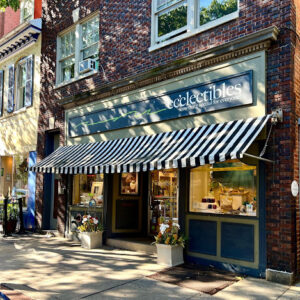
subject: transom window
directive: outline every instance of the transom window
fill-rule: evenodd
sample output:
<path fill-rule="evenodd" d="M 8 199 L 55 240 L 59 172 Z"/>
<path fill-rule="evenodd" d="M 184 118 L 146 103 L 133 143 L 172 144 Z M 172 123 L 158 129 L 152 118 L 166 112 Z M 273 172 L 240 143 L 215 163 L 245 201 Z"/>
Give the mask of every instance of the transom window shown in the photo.
<path fill-rule="evenodd" d="M 81 78 L 82 75 L 86 76 L 98 70 L 99 60 L 99 17 L 97 16 L 83 23 L 80 23 L 75 26 L 67 33 L 59 37 L 58 38 L 58 62 L 57 83 L 63 83 Z"/>
<path fill-rule="evenodd" d="M 238 5 L 239 0 L 153 0 L 152 11 L 153 9 L 152 18 L 152 46 L 160 43 L 164 43 L 177 37 L 177 40 L 221 24 L 238 17 Z"/>
<path fill-rule="evenodd" d="M 34 0 L 22 0 L 20 4 L 20 13 L 21 23 L 34 19 Z"/>

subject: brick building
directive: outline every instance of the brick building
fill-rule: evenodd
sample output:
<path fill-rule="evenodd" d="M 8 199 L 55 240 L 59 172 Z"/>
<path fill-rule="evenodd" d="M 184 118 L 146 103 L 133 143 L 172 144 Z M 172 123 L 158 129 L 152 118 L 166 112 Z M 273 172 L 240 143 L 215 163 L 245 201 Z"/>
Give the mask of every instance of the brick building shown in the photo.
<path fill-rule="evenodd" d="M 65 3 L 43 2 L 43 21 L 41 101 L 38 134 L 38 161 L 53 152 L 58 145 L 69 146 L 56 151 L 55 155 L 37 165 L 38 174 L 36 215 L 39 226 L 50 229 L 55 214 L 60 233 L 71 234 L 78 215 L 88 210 L 103 217 L 105 223 L 107 242 L 112 244 L 117 238 L 144 237 L 156 234 L 158 223 L 172 219 L 179 222 L 189 241 L 185 258 L 193 262 L 213 264 L 258 276 L 265 276 L 266 270 L 285 271 L 288 277 L 299 273 L 300 248 L 299 219 L 299 197 L 291 195 L 291 182 L 299 180 L 298 142 L 299 93 L 299 1 L 249 1 L 245 0 L 213 1 L 180 0 L 168 1 L 79 1 Z M 272 114 L 275 109 L 283 111 L 283 119 Z M 159 151 L 147 139 L 162 143 Z M 148 154 L 142 149 L 143 139 L 147 140 Z M 197 133 L 192 139 L 190 129 Z M 114 142 L 120 148 L 110 148 Z M 91 208 L 91 200 L 97 204 Z"/>

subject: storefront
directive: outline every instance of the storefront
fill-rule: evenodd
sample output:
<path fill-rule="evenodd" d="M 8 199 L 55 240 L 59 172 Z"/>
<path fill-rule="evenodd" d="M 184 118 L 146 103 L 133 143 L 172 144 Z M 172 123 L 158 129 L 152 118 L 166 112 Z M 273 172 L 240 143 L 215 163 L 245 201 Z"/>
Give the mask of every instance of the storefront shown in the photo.
<path fill-rule="evenodd" d="M 107 238 L 152 237 L 157 233 L 160 224 L 172 220 L 178 222 L 189 241 L 186 251 L 186 260 L 200 263 L 211 264 L 258 276 L 264 275 L 266 267 L 265 234 L 265 162 L 262 153 L 267 137 L 267 129 L 274 117 L 266 114 L 265 51 L 259 51 L 221 63 L 123 94 L 74 108 L 66 111 L 66 146 L 59 149 L 35 166 L 34 170 L 38 172 L 65 174 L 69 179 L 69 189 L 74 191 L 68 201 L 68 220 L 67 233 L 74 231 L 85 212 L 103 218 Z"/>

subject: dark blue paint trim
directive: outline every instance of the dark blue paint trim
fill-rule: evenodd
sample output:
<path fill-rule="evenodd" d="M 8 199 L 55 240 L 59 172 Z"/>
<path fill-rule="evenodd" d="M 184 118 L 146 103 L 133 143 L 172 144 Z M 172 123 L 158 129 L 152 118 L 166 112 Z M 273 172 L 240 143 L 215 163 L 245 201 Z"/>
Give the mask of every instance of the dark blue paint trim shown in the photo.
<path fill-rule="evenodd" d="M 189 238 L 188 236 L 189 241 L 188 245 L 189 251 L 194 252 L 217 256 L 217 221 L 197 220 L 191 220 L 189 222 Z"/>
<path fill-rule="evenodd" d="M 29 170 L 28 175 L 28 186 L 29 194 L 28 196 L 27 211 L 24 215 L 24 225 L 26 229 L 34 229 L 35 227 L 35 202 L 36 182 L 36 173 Z M 34 165 L 36 164 L 37 157 L 37 153 L 34 151 L 29 153 L 29 163 L 28 165 L 29 169 Z"/>
<path fill-rule="evenodd" d="M 254 225 L 252 224 L 245 224 L 226 222 L 221 222 L 221 256 L 224 258 L 229 258 L 237 260 L 247 261 L 250 262 L 254 262 L 254 251 L 255 253 L 254 244 L 255 244 Z"/>
<path fill-rule="evenodd" d="M 191 263 L 196 264 L 208 266 L 213 266 L 219 269 L 230 271 L 239 274 L 247 275 L 260 278 L 265 278 L 265 269 L 261 268 L 257 269 L 245 267 L 233 264 L 225 263 L 212 260 L 205 259 L 189 255 L 186 255 L 185 260 L 187 263 Z"/>
<path fill-rule="evenodd" d="M 259 218 L 259 267 L 263 269 L 266 269 L 267 262 L 266 253 L 266 248 L 267 250 L 266 243 L 266 184 L 265 167 L 265 163 L 261 161 L 259 163 Z"/>

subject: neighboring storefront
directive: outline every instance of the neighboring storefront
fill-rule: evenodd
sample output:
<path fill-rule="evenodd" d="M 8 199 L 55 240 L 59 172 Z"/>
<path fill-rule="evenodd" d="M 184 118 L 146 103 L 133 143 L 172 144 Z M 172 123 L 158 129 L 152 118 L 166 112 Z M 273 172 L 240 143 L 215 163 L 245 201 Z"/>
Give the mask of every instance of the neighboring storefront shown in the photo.
<path fill-rule="evenodd" d="M 11 197 L 22 198 L 23 202 L 24 221 L 26 229 L 33 229 L 35 226 L 35 198 L 36 178 L 35 173 L 27 170 L 36 163 L 37 134 L 38 112 L 39 112 L 40 76 L 41 34 L 41 19 L 34 19 L 34 6 L 30 6 L 31 10 L 26 10 L 26 14 L 30 13 L 24 20 L 22 13 L 21 20 L 22 23 L 0 40 L 0 172 L 0 198 L 2 199 L 7 196 Z"/>
<path fill-rule="evenodd" d="M 87 213 L 103 218 L 107 238 L 150 237 L 157 233 L 161 223 L 170 220 L 180 224 L 182 230 L 189 239 L 186 255 L 188 261 L 218 265 L 258 276 L 263 275 L 266 269 L 265 230 L 265 164 L 271 162 L 263 159 L 262 151 L 267 139 L 267 131 L 272 120 L 271 115 L 266 115 L 266 51 L 267 43 L 263 46 L 250 45 L 248 50 L 238 55 L 232 55 L 192 72 L 180 73 L 172 78 L 74 108 L 66 110 L 66 146 L 62 147 L 34 167 L 39 172 L 67 175 L 69 184 L 67 189 L 72 190 L 72 196 L 68 197 L 67 235 L 74 232 L 83 215 Z"/>

